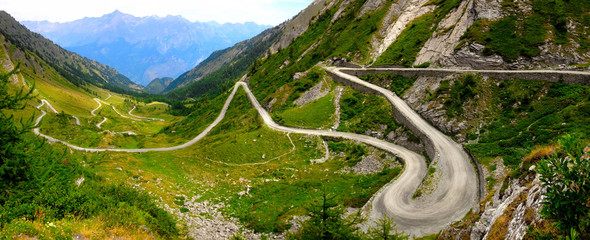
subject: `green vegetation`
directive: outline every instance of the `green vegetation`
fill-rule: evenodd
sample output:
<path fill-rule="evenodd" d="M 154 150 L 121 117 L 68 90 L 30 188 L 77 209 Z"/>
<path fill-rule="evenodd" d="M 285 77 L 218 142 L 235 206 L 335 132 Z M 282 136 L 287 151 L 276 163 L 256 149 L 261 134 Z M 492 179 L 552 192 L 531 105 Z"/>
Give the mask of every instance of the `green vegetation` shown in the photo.
<path fill-rule="evenodd" d="M 356 225 L 361 222 L 360 212 L 350 219 L 343 220 L 341 216 L 345 210 L 334 201 L 334 196 L 327 197 L 325 189 L 324 191 L 321 200 L 307 208 L 309 219 L 303 223 L 301 229 L 289 238 L 294 239 L 361 239 L 356 232 L 360 229 Z"/>
<path fill-rule="evenodd" d="M 137 111 L 132 114 L 160 117 L 168 121 L 159 121 L 143 120 L 139 121 L 133 120 L 119 116 L 110 106 L 103 103 L 101 108 L 95 112 L 99 116 L 85 117 L 90 114 L 91 109 L 78 113 L 83 115 L 78 115 L 81 125 L 76 124 L 73 117 L 63 112 L 56 114 L 49 112 L 43 119 L 40 126 L 40 131 L 56 138 L 82 147 L 101 148 L 109 147 L 130 148 L 138 148 L 172 146 L 186 142 L 187 139 L 172 138 L 168 136 L 169 133 L 162 130 L 173 122 L 178 121 L 178 118 L 166 114 L 168 107 L 160 104 L 154 104 L 150 106 L 144 105 L 137 105 Z M 117 108 L 119 112 L 127 116 L 127 109 L 131 109 L 134 104 L 130 102 L 125 98 L 121 98 L 121 104 Z M 103 121 L 104 116 L 109 119 L 102 124 L 100 129 L 95 125 Z M 119 96 L 114 96 L 108 101 L 119 102 Z M 78 110 L 67 105 L 62 105 L 69 113 L 72 109 Z M 191 138 L 197 135 L 198 133 L 190 131 Z M 58 102 L 64 101 L 59 99 Z"/>
<path fill-rule="evenodd" d="M 429 62 L 424 62 L 424 63 L 417 65 L 412 66 L 415 68 L 427 68 L 432 64 Z"/>
<path fill-rule="evenodd" d="M 579 233 L 579 239 L 587 239 L 590 235 L 588 231 L 590 227 L 590 161 L 584 159 L 586 143 L 577 138 L 566 134 L 559 141 L 561 152 L 545 158 L 538 163 L 536 170 L 541 176 L 541 183 L 547 190 L 541 212 L 543 217 L 554 221 L 557 228 L 567 236 L 572 236 Z"/>
<path fill-rule="evenodd" d="M 502 156 L 506 165 L 517 166 L 524 155 L 528 153 L 533 146 L 555 142 L 557 137 L 565 133 L 578 134 L 585 140 L 590 136 L 590 98 L 590 87 L 578 85 L 566 85 L 559 83 L 547 83 L 532 81 L 516 80 L 512 81 L 502 81 L 498 87 L 498 93 L 495 103 L 501 105 L 497 119 L 488 126 L 485 132 L 480 135 L 479 143 L 468 146 L 477 156 Z M 547 91 L 546 95 L 541 93 Z"/>
<path fill-rule="evenodd" d="M 234 83 L 248 71 L 258 58 L 263 56 L 265 52 L 280 36 L 281 31 L 277 28 L 273 28 L 265 31 L 252 39 L 241 42 L 230 48 L 220 51 L 215 52 L 194 69 L 178 77 L 167 89 L 174 89 L 180 84 L 190 80 L 200 78 L 199 80 L 184 88 L 176 89 L 166 93 L 166 96 L 172 99 L 181 100 L 185 99 L 189 97 L 196 98 L 201 98 L 214 97 L 231 88 Z M 216 70 L 208 74 L 203 75 L 210 68 L 214 68 L 218 61 L 222 61 L 226 58 L 233 58 L 231 61 L 224 64 Z M 242 52 L 237 56 L 226 56 L 232 54 L 237 51 Z"/>
<path fill-rule="evenodd" d="M 314 18 L 307 31 L 294 40 L 292 44 L 254 65 L 250 72 L 250 81 L 254 94 L 265 102 L 270 102 L 284 85 L 292 84 L 294 73 L 303 72 L 313 67 L 320 61 L 333 57 L 340 57 L 357 60 L 359 62 L 369 62 L 369 53 L 370 39 L 375 35 L 386 12 L 386 7 L 379 9 L 372 13 L 359 17 L 357 15 L 364 2 L 360 1 L 353 1 L 346 8 L 337 21 L 330 22 L 338 9 L 338 5 L 331 8 L 319 16 Z M 307 80 L 301 79 L 294 82 Z M 387 1 L 386 6 L 391 2 Z"/>
<path fill-rule="evenodd" d="M 395 228 L 395 224 L 392 218 L 386 216 L 376 222 L 376 226 L 372 226 L 368 228 L 367 235 L 368 239 L 379 240 L 404 240 L 409 238 L 402 233 L 398 233 Z"/>
<path fill-rule="evenodd" d="M 486 45 L 483 53 L 488 54 L 498 53 L 507 61 L 514 61 L 520 56 L 537 56 L 540 52 L 539 45 L 545 42 L 546 29 L 543 26 L 543 19 L 539 16 L 532 17 L 523 21 L 519 21 L 516 16 L 510 16 L 491 23 L 485 20 L 477 20 L 464 36 Z M 522 29 L 522 33 L 516 32 L 513 29 Z M 481 29 L 490 28 L 487 32 Z"/>
<path fill-rule="evenodd" d="M 434 94 L 429 97 L 432 99 L 438 97 L 444 94 L 451 95 L 444 102 L 444 108 L 446 112 L 449 117 L 456 117 L 462 115 L 464 111 L 463 105 L 467 100 L 471 99 L 478 94 L 477 90 L 475 89 L 476 81 L 481 81 L 481 77 L 471 74 L 467 74 L 459 77 L 454 83 L 451 88 L 450 84 L 448 80 L 444 80 L 439 87 Z"/>
<path fill-rule="evenodd" d="M 345 157 L 346 165 L 351 167 L 355 165 L 362 160 L 362 156 L 365 155 L 366 151 L 365 147 L 346 141 L 329 141 L 328 146 L 330 151 L 336 153 L 344 153 Z"/>
<path fill-rule="evenodd" d="M 369 129 L 375 131 L 382 131 L 386 134 L 396 129 L 402 125 L 396 122 L 391 105 L 385 99 L 374 94 L 366 94 L 349 89 L 348 89 L 342 94 L 341 105 L 341 123 L 338 130 L 344 132 L 365 133 Z"/>
<path fill-rule="evenodd" d="M 297 80 L 283 85 L 280 89 L 266 98 L 270 98 L 273 97 L 278 99 L 274 105 L 273 103 L 272 109 L 278 112 L 284 111 L 297 106 L 293 102 L 298 99 L 305 92 L 321 81 L 324 81 L 323 88 L 330 88 L 331 80 L 327 80 L 327 73 L 322 68 L 318 67 L 314 67 L 303 76 Z"/>
<path fill-rule="evenodd" d="M 520 56 L 537 56 L 540 52 L 539 45 L 543 44 L 547 38 L 552 39 L 556 43 L 561 45 L 568 44 L 570 39 L 579 44 L 578 51 L 583 52 L 590 50 L 590 41 L 587 36 L 590 34 L 589 29 L 582 26 L 587 26 L 590 21 L 590 2 L 582 0 L 563 1 L 561 0 L 534 0 L 532 3 L 532 13 L 523 13 L 519 12 L 517 4 L 511 0 L 505 0 L 502 4 L 505 9 L 513 14 L 491 22 L 484 19 L 478 20 L 471 26 L 463 37 L 468 40 L 477 42 L 485 45 L 484 53 L 488 54 L 492 54 L 496 53 L 500 55 L 507 61 L 514 61 Z M 568 21 L 572 21 L 577 24 L 573 29 L 568 30 Z"/>
<path fill-rule="evenodd" d="M 477 143 L 467 145 L 471 152 L 484 164 L 497 157 L 501 157 L 505 165 L 515 168 L 521 163 L 521 159 L 537 146 L 554 144 L 559 136 L 566 133 L 577 134 L 583 139 L 588 139 L 590 135 L 590 87 L 581 85 L 570 85 L 540 81 L 520 80 L 491 80 L 483 81 L 479 76 L 463 75 L 454 80 L 442 82 L 438 89 L 437 88 L 427 100 L 435 100 L 443 103 L 448 115 L 455 119 L 466 120 L 478 125 L 483 123 L 483 127 L 478 133 L 472 132 L 466 132 L 466 139 L 478 139 Z"/>
<path fill-rule="evenodd" d="M 395 93 L 399 96 L 403 96 L 406 90 L 412 87 L 417 77 L 410 77 L 410 78 L 399 75 L 386 73 L 382 74 L 370 74 L 366 76 L 358 77 L 361 79 L 380 86 L 388 89 Z"/>
<path fill-rule="evenodd" d="M 431 27 L 434 20 L 434 14 L 426 14 L 413 21 L 410 25 L 406 27 L 398 37 L 395 42 L 391 44 L 385 52 L 375 61 L 373 65 L 397 65 L 412 66 L 415 60 L 417 54 L 426 42 L 426 41 L 432 34 L 433 30 Z"/>
<path fill-rule="evenodd" d="M 400 173 L 402 168 L 386 169 L 379 173 L 364 175 L 349 174 L 339 172 L 344 166 L 351 166 L 353 160 L 339 157 L 334 157 L 322 164 L 311 164 L 310 159 L 317 159 L 323 156 L 322 143 L 320 138 L 277 132 L 265 127 L 245 95 L 244 91 L 239 90 L 229 108 L 225 119 L 207 136 L 189 148 L 171 152 L 151 152 L 139 154 L 107 152 L 92 155 L 86 162 L 103 176 L 113 180 L 129 182 L 162 197 L 164 202 L 177 207 L 182 211 L 180 196 L 190 199 L 197 195 L 201 196 L 200 201 L 225 202 L 229 207 L 221 210 L 228 215 L 236 217 L 246 226 L 260 232 L 281 232 L 289 228 L 289 220 L 293 216 L 301 216 L 315 199 L 315 192 L 325 187 L 329 192 L 343 192 L 334 201 L 343 206 L 361 207 L 380 188 Z M 166 129 L 172 135 L 181 136 L 191 128 L 200 129 L 209 124 L 217 114 L 228 95 L 221 95 L 205 103 L 207 107 L 188 116 L 186 121 L 181 121 Z M 364 152 L 377 151 L 370 147 L 349 143 L 351 148 L 360 149 Z M 251 186 L 249 196 L 236 197 L 237 193 L 244 190 L 246 184 Z M 363 154 L 359 154 L 354 161 L 361 158 Z M 175 128 L 177 132 L 171 133 Z"/>
<path fill-rule="evenodd" d="M 323 188 L 327 191 L 341 193 L 332 200 L 341 205 L 358 208 L 363 206 L 377 190 L 394 178 L 401 172 L 401 168 L 386 169 L 379 173 L 364 175 L 347 174 L 335 172 L 346 166 L 350 166 L 352 159 L 332 159 L 328 162 L 317 166 L 297 163 L 299 170 L 276 169 L 275 171 L 262 173 L 258 177 L 270 179 L 278 179 L 278 181 L 270 181 L 255 187 L 250 191 L 252 197 L 230 200 L 234 215 L 239 218 L 250 228 L 258 231 L 267 232 L 275 231 L 281 232 L 289 228 L 287 221 L 294 215 L 302 215 L 304 209 L 315 200 L 314 193 Z M 358 151 L 363 147 L 352 147 Z M 360 160 L 361 155 L 355 158 Z"/>
<path fill-rule="evenodd" d="M 453 9 L 458 7 L 462 0 L 431 0 L 428 4 L 437 6 L 433 13 L 427 13 L 417 18 L 405 28 L 395 41 L 388 48 L 372 65 L 402 65 L 410 67 L 414 62 L 419 51 L 437 28 L 440 21 Z"/>
<path fill-rule="evenodd" d="M 13 91 L 7 79 L 15 72 L 0 75 L 0 136 L 2 144 L 0 151 L 0 189 L 4 189 L 0 193 L 0 238 L 13 238 L 21 234 L 43 238 L 72 238 L 73 234 L 91 225 L 94 230 L 105 232 L 118 228 L 138 234 L 140 226 L 144 225 L 160 237 L 175 238 L 179 233 L 174 220 L 167 212 L 158 208 L 149 196 L 122 185 L 110 185 L 94 172 L 80 164 L 84 159 L 83 154 L 66 154 L 66 148 L 50 146 L 36 136 L 30 133 L 33 118 L 20 125 L 16 125 L 13 115 L 7 115 L 5 111 L 23 109 L 26 105 L 23 101 L 31 98 L 31 92 Z M 145 233 L 136 237 L 143 237 L 148 234 Z"/>
<path fill-rule="evenodd" d="M 276 113 L 274 117 L 277 122 L 283 125 L 290 126 L 314 128 L 319 128 L 326 127 L 332 124 L 332 117 L 335 111 L 333 99 L 333 94 L 328 94 L 328 95 L 299 107 L 288 109 L 280 113 Z"/>
<path fill-rule="evenodd" d="M 365 223 L 366 219 L 362 218 L 360 212 L 350 214 L 347 218 L 343 219 L 342 216 L 346 210 L 334 200 L 335 196 L 333 195 L 328 196 L 324 188 L 321 198 L 306 208 L 306 214 L 310 219 L 302 223 L 302 226 L 298 232 L 288 234 L 287 239 L 338 239 L 381 240 L 405 240 L 409 237 L 396 231 L 393 219 L 387 216 L 376 221 L 374 225 L 369 227 L 367 233 L 361 232 L 359 224 Z"/>

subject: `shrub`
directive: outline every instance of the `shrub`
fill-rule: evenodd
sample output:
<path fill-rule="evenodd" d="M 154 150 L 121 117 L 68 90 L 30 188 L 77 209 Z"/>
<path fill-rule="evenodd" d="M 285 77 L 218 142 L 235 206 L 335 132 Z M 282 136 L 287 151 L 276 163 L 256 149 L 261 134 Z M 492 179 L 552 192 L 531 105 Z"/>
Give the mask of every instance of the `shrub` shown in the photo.
<path fill-rule="evenodd" d="M 536 171 L 541 175 L 541 183 L 546 189 L 546 198 L 543 202 L 542 216 L 554 221 L 558 229 L 570 236 L 574 231 L 580 234 L 581 238 L 586 239 L 590 236 L 589 228 L 590 230 L 590 161 L 583 159 L 585 144 L 578 138 L 567 134 L 559 140 L 561 154 L 557 153 L 540 161 L 537 165 Z"/>
<path fill-rule="evenodd" d="M 414 68 L 427 68 L 432 64 L 429 62 L 425 62 L 423 63 L 418 65 L 414 65 Z"/>

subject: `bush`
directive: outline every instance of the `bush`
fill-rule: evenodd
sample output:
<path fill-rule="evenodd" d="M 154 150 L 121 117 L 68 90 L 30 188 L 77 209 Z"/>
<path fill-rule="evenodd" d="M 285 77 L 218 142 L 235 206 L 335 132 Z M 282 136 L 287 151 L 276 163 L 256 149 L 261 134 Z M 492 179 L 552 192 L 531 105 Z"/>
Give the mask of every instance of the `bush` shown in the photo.
<path fill-rule="evenodd" d="M 583 159 L 585 144 L 579 139 L 567 134 L 559 140 L 561 152 L 542 160 L 537 165 L 536 171 L 541 175 L 541 183 L 546 189 L 545 199 L 543 202 L 542 216 L 554 221 L 558 229 L 570 236 L 575 232 L 580 234 L 580 239 L 587 239 L 590 235 L 588 231 L 590 228 L 590 161 Z"/>
<path fill-rule="evenodd" d="M 418 65 L 414 65 L 414 68 L 427 68 L 432 64 L 429 62 L 425 62 L 423 63 Z"/>
<path fill-rule="evenodd" d="M 307 209 L 310 219 L 303 223 L 301 229 L 296 233 L 288 237 L 291 239 L 362 239 L 359 235 L 355 233 L 358 229 L 355 225 L 363 220 L 358 215 L 351 220 L 344 220 L 341 216 L 344 212 L 343 208 L 334 202 L 334 197 L 328 197 L 324 189 L 321 200 Z"/>

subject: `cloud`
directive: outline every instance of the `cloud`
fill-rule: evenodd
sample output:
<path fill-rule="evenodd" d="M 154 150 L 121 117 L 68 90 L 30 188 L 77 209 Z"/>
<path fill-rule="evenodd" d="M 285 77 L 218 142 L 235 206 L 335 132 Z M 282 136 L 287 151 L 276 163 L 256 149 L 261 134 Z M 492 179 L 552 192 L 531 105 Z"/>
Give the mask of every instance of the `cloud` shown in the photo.
<path fill-rule="evenodd" d="M 215 21 L 220 23 L 231 22 L 242 22 L 251 21 L 261 24 L 276 25 L 290 18 L 310 4 L 313 0 L 109 0 L 91 1 L 69 0 L 21 0 L 17 1 L 11 0 L 0 0 L 0 6 L 19 21 L 26 20 L 47 20 L 55 22 L 71 21 L 85 17 L 97 17 L 117 10 L 137 16 L 149 16 L 156 15 L 162 17 L 169 15 L 180 15 L 192 21 Z"/>

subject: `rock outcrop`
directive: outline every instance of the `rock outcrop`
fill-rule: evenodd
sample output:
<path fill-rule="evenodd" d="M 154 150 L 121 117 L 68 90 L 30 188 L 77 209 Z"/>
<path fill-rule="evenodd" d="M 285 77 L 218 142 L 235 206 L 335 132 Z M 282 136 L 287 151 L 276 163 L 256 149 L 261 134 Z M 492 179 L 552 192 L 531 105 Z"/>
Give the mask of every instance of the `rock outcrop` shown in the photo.
<path fill-rule="evenodd" d="M 479 221 L 477 221 L 471 230 L 470 240 L 489 239 L 522 239 L 526 233 L 526 228 L 540 220 L 539 212 L 541 208 L 541 202 L 543 201 L 545 192 L 540 184 L 539 175 L 531 174 L 524 180 L 514 179 L 505 191 L 501 188 L 497 190 L 493 197 L 492 201 L 488 202 L 486 207 Z"/>
<path fill-rule="evenodd" d="M 414 65 L 418 65 L 427 62 L 433 62 L 445 56 L 449 56 L 453 54 L 454 49 L 460 41 L 460 39 L 467 30 L 468 27 L 472 25 L 475 19 L 472 9 L 473 9 L 473 1 L 463 1 L 458 8 L 454 9 L 449 15 L 440 22 L 438 28 L 428 40 L 417 56 Z"/>
<path fill-rule="evenodd" d="M 425 6 L 430 0 L 399 0 L 391 5 L 388 12 L 382 22 L 382 27 L 378 34 L 384 38 L 377 41 L 372 41 L 372 49 L 371 58 L 374 60 L 378 58 L 397 38 L 406 27 L 410 23 L 419 17 L 427 13 L 432 12 L 435 8 L 434 4 Z"/>
<path fill-rule="evenodd" d="M 164 209 L 180 218 L 187 225 L 188 237 L 195 239 L 208 240 L 229 239 L 235 236 L 241 237 L 245 239 L 285 239 L 285 235 L 255 233 L 251 230 L 245 228 L 238 223 L 238 219 L 224 217 L 220 211 L 220 209 L 227 207 L 223 202 L 219 203 L 215 203 L 207 201 L 198 202 L 198 197 L 193 197 L 192 199 L 184 201 L 184 204 L 181 209 L 173 208 L 167 205 L 164 205 Z"/>

